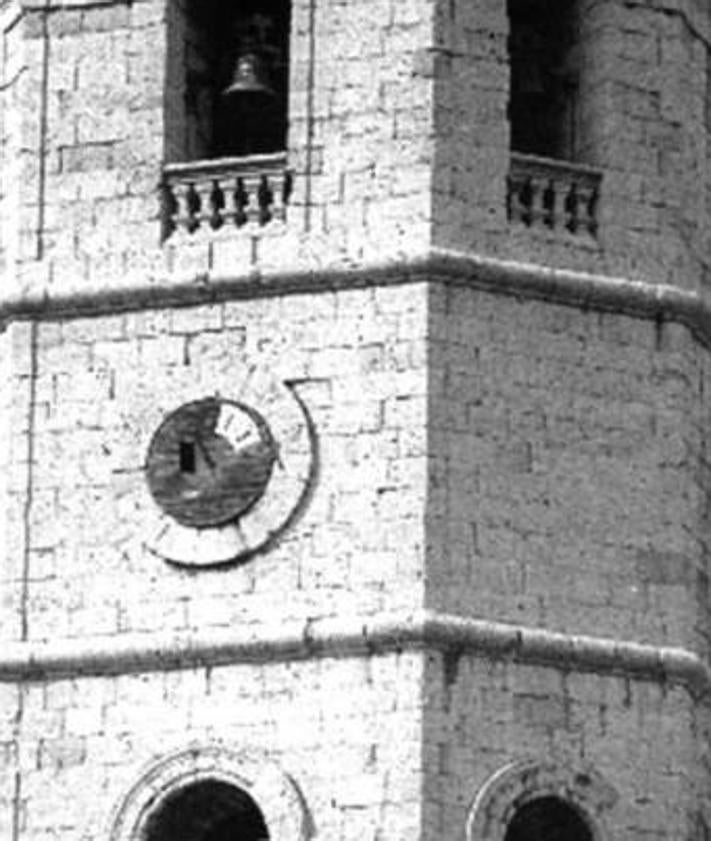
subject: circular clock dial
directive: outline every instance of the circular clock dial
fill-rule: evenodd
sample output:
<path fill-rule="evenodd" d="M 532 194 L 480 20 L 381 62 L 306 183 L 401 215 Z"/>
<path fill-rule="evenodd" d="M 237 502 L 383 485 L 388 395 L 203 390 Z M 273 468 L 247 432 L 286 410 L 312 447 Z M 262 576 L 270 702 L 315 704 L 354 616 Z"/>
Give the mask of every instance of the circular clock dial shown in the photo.
<path fill-rule="evenodd" d="M 246 512 L 263 494 L 268 484 L 276 457 L 276 445 L 266 422 L 256 410 L 239 402 L 218 398 L 207 398 L 188 403 L 166 416 L 154 434 L 149 447 L 146 463 L 147 482 L 154 500 L 166 513 L 183 525 L 195 527 L 215 526 L 234 520 Z"/>

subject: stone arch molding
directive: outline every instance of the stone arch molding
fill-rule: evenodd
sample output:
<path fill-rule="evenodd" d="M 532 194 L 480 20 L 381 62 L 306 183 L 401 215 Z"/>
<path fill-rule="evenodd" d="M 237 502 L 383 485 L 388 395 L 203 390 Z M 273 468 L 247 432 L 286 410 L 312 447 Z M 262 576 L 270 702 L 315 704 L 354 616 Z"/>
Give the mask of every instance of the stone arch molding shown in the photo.
<path fill-rule="evenodd" d="M 555 796 L 577 809 L 588 824 L 594 841 L 609 841 L 610 837 L 606 825 L 606 814 L 618 800 L 617 791 L 590 765 L 559 763 L 531 758 L 512 762 L 500 769 L 487 780 L 477 794 L 469 812 L 466 829 L 466 841 L 504 841 L 507 828 L 514 814 L 522 806 L 538 797 Z"/>
<path fill-rule="evenodd" d="M 252 798 L 261 811 L 268 829 L 270 841 L 308 841 L 312 834 L 309 830 L 310 822 L 302 796 L 294 783 L 277 764 L 258 751 L 237 751 L 215 746 L 194 745 L 163 757 L 151 764 L 116 807 L 109 821 L 108 841 L 146 841 L 146 830 L 150 819 L 165 803 L 168 798 L 185 787 L 204 780 L 216 780 L 237 786 Z"/>

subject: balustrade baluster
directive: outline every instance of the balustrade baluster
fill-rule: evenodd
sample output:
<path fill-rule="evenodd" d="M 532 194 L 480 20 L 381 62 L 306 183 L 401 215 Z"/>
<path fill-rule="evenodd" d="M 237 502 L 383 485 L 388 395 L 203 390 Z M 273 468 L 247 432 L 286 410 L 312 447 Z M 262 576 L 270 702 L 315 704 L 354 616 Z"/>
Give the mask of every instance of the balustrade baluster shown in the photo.
<path fill-rule="evenodd" d="M 287 185 L 286 180 L 283 174 L 278 174 L 271 177 L 272 197 L 271 215 L 273 219 L 283 222 L 286 218 L 286 203 Z"/>
<path fill-rule="evenodd" d="M 534 212 L 536 185 L 533 178 L 529 177 L 525 181 L 519 194 L 522 205 L 522 212 L 521 216 L 522 220 L 527 226 L 531 226 L 534 220 Z"/>
<path fill-rule="evenodd" d="M 203 179 L 196 183 L 196 190 L 198 194 L 200 202 L 199 212 L 197 217 L 201 227 L 206 228 L 211 224 L 213 216 L 212 198 L 213 188 L 213 183 L 211 179 Z"/>
<path fill-rule="evenodd" d="M 574 181 L 571 185 L 565 200 L 566 220 L 565 226 L 570 233 L 577 233 L 579 222 L 579 198 L 577 189 L 577 185 Z"/>
<path fill-rule="evenodd" d="M 545 225 L 548 217 L 546 205 L 546 194 L 548 185 L 546 179 L 537 175 L 531 179 L 531 195 L 530 224 L 534 226 Z"/>
<path fill-rule="evenodd" d="M 198 162 L 194 165 L 180 164 L 167 164 L 164 171 L 161 200 L 164 239 L 169 236 L 177 226 L 190 233 L 199 228 L 216 230 L 224 227 L 241 227 L 250 221 L 263 226 L 275 219 L 284 221 L 290 189 L 290 178 L 284 168 L 285 157 L 279 155 L 249 158 Z"/>
<path fill-rule="evenodd" d="M 221 224 L 224 228 L 236 225 L 237 205 L 235 200 L 236 184 L 236 180 L 234 176 L 222 176 L 216 180 L 216 184 L 222 196 L 222 202 L 220 210 Z"/>
<path fill-rule="evenodd" d="M 173 193 L 176 200 L 178 209 L 175 219 L 177 224 L 189 232 L 193 232 L 198 226 L 196 215 L 199 209 L 199 198 L 191 181 L 184 183 L 177 183 L 174 188 Z"/>
<path fill-rule="evenodd" d="M 225 197 L 220 185 L 218 179 L 213 179 L 211 183 L 212 187 L 210 195 L 210 206 L 211 210 L 210 225 L 213 230 L 220 228 L 224 222 L 224 217 L 223 213 L 225 204 Z"/>
<path fill-rule="evenodd" d="M 583 223 L 585 228 L 590 235 L 594 237 L 597 233 L 597 212 L 598 192 L 596 187 L 591 187 L 586 189 L 583 203 L 584 213 L 584 218 Z"/>
<path fill-rule="evenodd" d="M 260 212 L 259 217 L 259 221 L 260 225 L 266 225 L 272 218 L 271 208 L 273 201 L 273 193 L 266 175 L 262 175 L 260 181 L 257 193 L 258 197 L 258 203 Z"/>
<path fill-rule="evenodd" d="M 529 216 L 531 195 L 529 180 L 526 178 L 519 181 L 515 195 L 516 205 L 518 209 L 518 219 L 524 224 L 528 225 L 531 221 Z"/>
<path fill-rule="evenodd" d="M 172 186 L 165 181 L 162 186 L 162 202 L 161 213 L 164 239 L 171 235 L 177 229 L 179 222 L 179 205 Z"/>
<path fill-rule="evenodd" d="M 546 226 L 551 229 L 555 229 L 557 218 L 556 219 L 558 200 L 555 181 L 551 178 L 546 185 L 542 195 L 543 217 L 543 221 Z"/>
<path fill-rule="evenodd" d="M 259 224 L 261 216 L 261 209 L 259 203 L 259 192 L 261 181 L 261 175 L 248 174 L 243 176 L 242 180 L 247 201 L 244 210 L 247 223 L 254 222 Z"/>
<path fill-rule="evenodd" d="M 239 177 L 237 180 L 234 196 L 234 200 L 236 209 L 236 224 L 239 226 L 245 225 L 248 220 L 246 211 L 249 201 L 249 196 L 245 186 L 243 178 Z"/>

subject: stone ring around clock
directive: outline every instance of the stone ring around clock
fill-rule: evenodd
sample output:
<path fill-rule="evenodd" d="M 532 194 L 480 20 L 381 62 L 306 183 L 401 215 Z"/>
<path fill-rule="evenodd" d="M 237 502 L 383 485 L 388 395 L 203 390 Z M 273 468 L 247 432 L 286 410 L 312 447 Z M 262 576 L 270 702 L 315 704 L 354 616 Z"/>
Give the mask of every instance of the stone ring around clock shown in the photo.
<path fill-rule="evenodd" d="M 156 410 L 152 436 L 147 441 L 144 468 L 146 503 L 144 507 L 143 544 L 148 551 L 170 563 L 194 569 L 211 567 L 240 562 L 267 548 L 293 522 L 308 500 L 317 469 L 315 427 L 299 390 L 299 382 L 275 379 L 268 370 L 256 368 L 247 375 L 234 400 L 213 392 L 213 396 L 196 397 L 190 383 L 183 387 L 184 402 L 165 415 Z"/>

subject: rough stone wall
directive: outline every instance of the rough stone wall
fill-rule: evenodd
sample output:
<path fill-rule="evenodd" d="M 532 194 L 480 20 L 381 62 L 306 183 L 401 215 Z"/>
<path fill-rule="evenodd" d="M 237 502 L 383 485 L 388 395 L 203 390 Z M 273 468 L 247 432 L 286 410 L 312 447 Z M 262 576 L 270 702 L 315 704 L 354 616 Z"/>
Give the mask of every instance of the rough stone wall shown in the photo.
<path fill-rule="evenodd" d="M 77 2 L 27 11 L 6 38 L 0 132 L 4 176 L 0 199 L 6 289 L 41 295 L 190 280 L 263 272 L 261 294 L 225 303 L 15 321 L 2 333 L 0 407 L 12 432 L 1 436 L 0 469 L 6 479 L 0 639 L 30 642 L 241 627 L 266 632 L 269 623 L 421 607 L 578 633 L 708 649 L 708 576 L 707 363 L 685 327 L 418 282 L 372 288 L 366 267 L 356 289 L 307 293 L 268 288 L 272 273 L 344 264 L 350 267 L 416 255 L 433 245 L 696 287 L 702 272 L 706 140 L 701 135 L 708 10 L 701 4 L 580 4 L 590 40 L 586 51 L 590 141 L 584 159 L 605 169 L 599 241 L 508 225 L 505 209 L 508 77 L 505 4 L 492 0 L 436 4 L 426 0 L 293 2 L 289 161 L 296 183 L 285 226 L 173 237 L 161 247 L 157 185 L 172 141 L 163 116 L 167 52 L 164 2 Z M 460 835 L 472 795 L 489 775 L 519 754 L 585 758 L 599 767 L 620 793 L 614 835 L 688 837 L 705 783 L 703 722 L 682 689 L 623 679 L 432 654 L 424 671 L 419 655 L 386 656 L 0 684 L 0 834 L 16 841 L 95 840 L 108 813 L 150 758 L 189 737 L 266 748 L 299 780 L 322 837 L 412 839 L 424 825 L 427 836 Z M 294 384 L 317 430 L 318 472 L 307 507 L 271 551 L 240 566 L 195 574 L 163 562 L 145 549 L 153 509 L 142 475 L 147 444 L 160 418 L 185 399 L 235 391 L 254 364 Z M 6 165 L 17 148 L 21 176 Z"/>
<path fill-rule="evenodd" d="M 201 307 L 32 324 L 16 322 L 8 329 L 14 344 L 13 443 L 23 454 L 31 437 L 33 454 L 29 473 L 26 457 L 13 460 L 10 477 L 8 592 L 25 592 L 26 615 L 19 617 L 16 604 L 9 602 L 1 623 L 3 638 L 17 638 L 23 624 L 31 640 L 260 621 L 272 613 L 276 599 L 293 618 L 356 611 L 367 613 L 421 603 L 423 495 L 425 481 L 426 287 L 416 285 L 307 295 L 289 295 Z M 255 364 L 276 380 L 293 380 L 316 426 L 319 469 L 306 512 L 273 550 L 242 567 L 194 574 L 168 566 L 145 549 L 155 529 L 155 506 L 148 493 L 143 471 L 149 440 L 162 417 L 182 402 L 216 394 L 238 397 Z"/>
<path fill-rule="evenodd" d="M 19 13 L 15 4 L 8 4 L 0 12 L 0 29 L 2 33 L 0 44 L 0 76 L 2 87 L 0 95 L 0 172 L 0 271 L 5 277 L 18 258 L 19 239 L 19 228 L 17 224 L 20 208 L 20 185 L 23 173 L 22 118 L 24 55 Z"/>
<path fill-rule="evenodd" d="M 603 247 L 613 254 L 618 273 L 628 276 L 660 278 L 663 282 L 698 287 L 708 252 L 704 232 L 709 218 L 704 186 L 708 181 L 707 151 L 708 135 L 705 123 L 709 29 L 708 17 L 684 4 L 658 3 L 645 5 L 592 5 L 584 20 L 589 50 L 583 76 L 589 80 L 584 92 L 589 102 L 589 129 L 591 140 L 585 159 L 605 169 L 604 200 L 601 206 Z"/>
<path fill-rule="evenodd" d="M 534 262 L 697 288 L 705 274 L 708 246 L 704 236 L 708 214 L 705 187 L 708 180 L 706 103 L 709 30 L 708 9 L 689 3 L 579 3 L 579 110 L 581 145 L 578 163 L 595 165 L 603 173 L 598 211 L 600 226 L 596 237 L 551 230 L 544 224 L 508 224 L 506 216 L 506 178 L 510 158 L 507 110 L 510 95 L 507 39 L 511 31 L 504 2 L 477 1 L 441 4 L 436 21 L 434 53 L 436 149 L 433 176 L 433 242 L 442 246 Z"/>
<path fill-rule="evenodd" d="M 429 239 L 431 211 L 432 84 L 429 48 L 432 38 L 432 19 L 435 4 L 429 0 L 367 0 L 357 3 L 341 0 L 316 7 L 313 23 L 313 49 L 303 30 L 311 24 L 306 2 L 294 6 L 292 43 L 295 47 L 290 108 L 290 145 L 298 150 L 296 203 L 302 190 L 311 192 L 304 196 L 304 227 L 328 241 L 326 248 L 355 258 L 419 252 Z M 310 155 L 311 178 L 303 169 L 302 156 Z"/>
<path fill-rule="evenodd" d="M 28 439 L 19 433 L 17 424 L 22 425 L 22 412 L 18 407 L 18 403 L 28 402 L 27 380 L 21 381 L 17 370 L 13 364 L 13 330 L 5 330 L 0 339 L 0 373 L 2 381 L 0 385 L 0 456 L 0 551 L 3 561 L 0 577 L 2 582 L 2 601 L 0 625 L 2 639 L 21 638 L 23 631 L 21 622 L 23 591 L 21 584 L 24 554 L 22 550 L 25 530 L 26 490 L 21 492 L 19 481 L 15 486 L 15 494 L 11 490 L 13 484 L 12 475 L 23 469 L 19 465 L 26 465 L 31 454 L 28 450 Z"/>
<path fill-rule="evenodd" d="M 422 655 L 414 653 L 349 660 L 317 660 L 269 665 L 248 665 L 93 679 L 62 680 L 16 687 L 2 684 L 0 778 L 3 783 L 0 804 L 0 830 L 3 838 L 13 838 L 12 803 L 17 800 L 17 823 L 22 841 L 91 841 L 108 838 L 110 817 L 155 757 L 197 743 L 225 744 L 234 750 L 266 750 L 294 779 L 305 796 L 305 808 L 319 836 L 350 841 L 359 838 L 405 839 L 416 836 L 420 819 L 421 753 L 419 734 L 421 722 L 419 687 L 422 675 Z"/>
<path fill-rule="evenodd" d="M 640 839 L 676 839 L 698 837 L 705 797 L 699 760 L 702 749 L 697 742 L 698 713 L 692 700 L 683 689 L 671 689 L 651 683 L 594 674 L 580 674 L 504 662 L 493 663 L 466 657 L 431 655 L 428 659 L 423 734 L 426 764 L 423 809 L 424 838 L 461 835 L 475 797 L 487 779 L 513 760 L 532 758 L 558 764 L 594 768 L 618 796 L 604 816 L 606 833 L 613 838 Z"/>
<path fill-rule="evenodd" d="M 293 3 L 290 55 L 289 166 L 294 175 L 287 230 L 280 226 L 275 234 L 254 226 L 217 238 L 199 235 L 161 247 L 160 182 L 163 162 L 176 159 L 176 138 L 184 133 L 176 97 L 180 96 L 178 81 L 170 75 L 184 70 L 175 57 L 181 44 L 166 42 L 170 33 L 181 43 L 179 25 L 168 25 L 166 14 L 178 20 L 178 11 L 159 0 L 99 3 L 47 4 L 46 8 L 26 7 L 17 26 L 25 51 L 22 92 L 24 171 L 15 184 L 21 192 L 19 265 L 9 266 L 20 289 L 37 293 L 140 282 L 150 275 L 249 270 L 253 263 L 293 267 L 300 262 L 331 262 L 420 251 L 430 239 L 431 81 L 425 48 L 431 43 L 431 2 L 330 3 L 316 7 L 304 0 Z M 257 247 L 264 234 L 266 246 Z"/>
<path fill-rule="evenodd" d="M 492 237 L 506 229 L 506 176 L 509 165 L 509 127 L 507 119 L 509 76 L 506 3 L 493 0 L 467 0 L 463 2 L 439 3 L 436 21 L 432 65 L 435 82 L 435 115 L 436 149 L 433 176 L 433 242 L 440 246 L 467 249 L 475 242 L 482 251 L 489 249 Z"/>
<path fill-rule="evenodd" d="M 81 287 L 89 276 L 108 278 L 144 264 L 148 253 L 156 245 L 157 205 L 156 190 L 163 143 L 162 116 L 164 58 L 162 12 L 159 4 L 82 4 L 25 9 L 18 25 L 24 42 L 25 64 L 22 81 L 22 145 L 24 161 L 21 184 L 20 262 L 27 264 L 17 282 L 31 288 Z"/>
<path fill-rule="evenodd" d="M 429 448 L 432 455 L 427 508 L 429 604 L 448 611 L 583 633 L 689 646 L 706 652 L 708 645 L 707 611 L 708 569 L 702 535 L 709 529 L 702 464 L 708 412 L 701 407 L 709 385 L 700 350 L 683 326 L 591 313 L 541 302 L 521 302 L 461 288 L 436 287 L 432 296 Z"/>
<path fill-rule="evenodd" d="M 154 0 L 116 3 L 49 4 L 46 10 L 26 7 L 12 37 L 23 43 L 21 171 L 2 190 L 20 189 L 18 288 L 41 292 L 141 282 L 144 277 L 233 272 L 400 257 L 422 252 L 429 244 L 697 288 L 706 270 L 706 228 L 708 11 L 691 4 L 580 3 L 581 162 L 598 166 L 603 174 L 598 237 L 507 222 L 506 177 L 510 162 L 507 115 L 509 81 L 506 4 L 485 0 L 463 3 L 399 0 L 314 5 L 306 0 L 293 2 L 288 152 L 294 183 L 285 226 L 177 237 L 161 248 L 159 185 L 163 161 L 174 159 L 181 121 L 176 109 L 175 49 L 164 3 Z M 12 85 L 1 98 L 12 107 Z"/>

